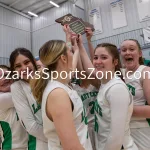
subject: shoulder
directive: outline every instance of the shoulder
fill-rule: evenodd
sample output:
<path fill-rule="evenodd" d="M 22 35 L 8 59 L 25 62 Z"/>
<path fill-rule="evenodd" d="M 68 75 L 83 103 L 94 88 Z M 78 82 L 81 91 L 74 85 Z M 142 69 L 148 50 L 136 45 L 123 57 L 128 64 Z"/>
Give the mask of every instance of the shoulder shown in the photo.
<path fill-rule="evenodd" d="M 50 94 L 49 95 L 57 97 L 64 95 L 67 95 L 67 93 L 63 88 L 59 87 L 58 87 L 54 89 L 50 92 Z"/>
<path fill-rule="evenodd" d="M 147 66 L 146 65 L 142 71 L 143 73 L 145 71 L 149 71 L 150 73 L 150 67 Z"/>
<path fill-rule="evenodd" d="M 63 89 L 59 87 L 54 89 L 48 94 L 48 101 L 52 103 L 50 104 L 60 104 L 65 103 L 69 101 L 70 101 L 68 93 Z"/>
<path fill-rule="evenodd" d="M 12 96 L 17 96 L 24 95 L 24 91 L 20 81 L 18 81 L 14 82 L 11 86 L 11 90 Z"/>
<path fill-rule="evenodd" d="M 143 81 L 145 79 L 150 79 L 150 67 L 145 66 L 143 70 L 142 71 L 142 76 L 141 74 L 142 80 Z"/>
<path fill-rule="evenodd" d="M 54 82 L 49 81 L 45 89 L 43 94 L 45 98 L 46 97 L 50 97 L 48 96 L 57 97 L 61 96 L 61 98 L 64 93 L 68 94 L 67 93 L 67 92 L 66 88 L 68 88 L 64 85 L 58 82 L 52 81 Z"/>
<path fill-rule="evenodd" d="M 57 92 L 59 88 L 61 89 L 63 89 L 63 86 L 58 82 L 54 81 L 48 81 L 48 83 L 44 91 L 43 95 L 47 95 L 46 96 L 50 93 L 52 93 L 52 91 L 55 91 Z M 61 88 L 61 87 L 62 87 L 62 88 Z M 56 89 L 57 89 L 57 90 L 56 90 Z"/>
<path fill-rule="evenodd" d="M 123 83 L 119 83 L 112 85 L 108 90 L 114 91 L 118 91 L 118 93 L 123 90 L 127 90 L 127 88 L 125 84 Z"/>
<path fill-rule="evenodd" d="M 111 80 L 113 81 L 108 85 L 107 92 L 113 92 L 111 93 L 115 92 L 116 94 L 116 92 L 120 94 L 121 93 L 126 92 L 124 91 L 128 91 L 128 89 L 125 83 L 120 79 L 113 79 L 115 80 Z"/>
<path fill-rule="evenodd" d="M 148 67 L 144 65 L 140 65 L 136 71 L 137 72 L 144 72 L 142 71 L 146 68 L 148 68 Z"/>
<path fill-rule="evenodd" d="M 20 81 L 16 81 L 12 84 L 11 85 L 11 90 L 16 88 L 20 88 L 21 86 Z"/>
<path fill-rule="evenodd" d="M 114 104 L 120 102 L 118 103 L 122 102 L 120 103 L 124 102 L 128 104 L 131 103 L 132 99 L 132 97 L 126 85 L 124 84 L 118 83 L 114 85 L 109 88 L 105 95 L 108 101 L 111 103 L 113 102 Z"/>

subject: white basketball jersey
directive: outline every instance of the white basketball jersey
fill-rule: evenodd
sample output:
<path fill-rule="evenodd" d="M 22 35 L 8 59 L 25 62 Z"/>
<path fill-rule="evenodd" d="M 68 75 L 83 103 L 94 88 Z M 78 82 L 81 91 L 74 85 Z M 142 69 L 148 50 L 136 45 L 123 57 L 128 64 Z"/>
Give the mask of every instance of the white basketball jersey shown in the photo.
<path fill-rule="evenodd" d="M 138 69 L 134 72 L 138 72 L 131 75 L 127 78 L 126 77 L 125 81 L 130 91 L 133 96 L 133 101 L 135 106 L 142 106 L 146 105 L 146 98 L 145 98 L 142 85 L 141 80 L 140 76 L 139 76 L 140 72 L 142 75 L 142 70 L 147 66 L 141 65 L 140 65 Z M 150 123 L 146 118 L 133 117 L 131 118 L 130 127 L 133 128 L 138 128 L 145 127 L 149 127 Z M 139 78 L 140 78 L 139 80 L 138 78 Z"/>
<path fill-rule="evenodd" d="M 72 84 L 74 90 L 77 91 L 78 95 L 80 96 L 84 106 L 86 109 L 88 119 L 88 123 L 93 123 L 94 121 L 94 110 L 95 102 L 97 98 L 98 91 L 94 86 L 90 85 L 89 84 L 88 88 L 83 88 L 78 85 L 74 84 Z"/>
<path fill-rule="evenodd" d="M 13 90 L 15 90 L 15 88 L 18 92 L 19 91 L 25 95 L 28 102 L 28 104 L 31 110 L 31 112 L 26 112 L 27 117 L 31 116 L 27 114 L 29 113 L 30 113 L 34 116 L 33 125 L 35 120 L 41 127 L 43 124 L 42 118 L 41 105 L 37 103 L 33 95 L 29 84 L 23 81 L 20 80 L 16 82 L 12 84 Z M 29 136 L 29 141 L 28 150 L 47 150 L 48 148 L 48 143 L 41 140 L 34 136 L 30 135 Z M 16 103 L 18 103 L 18 101 L 13 100 L 15 107 L 20 107 L 15 109 L 17 110 L 24 109 L 24 104 L 18 106 Z M 22 122 L 23 126 L 24 124 L 25 129 L 29 127 L 27 127 L 25 126 L 25 122 Z M 22 100 L 20 95 L 20 101 Z M 30 118 L 30 121 L 32 121 L 32 118 Z M 14 94 L 13 92 L 12 95 Z M 38 128 L 37 131 L 38 133 Z"/>
<path fill-rule="evenodd" d="M 57 81 L 49 81 L 49 82 L 44 92 L 42 100 L 42 112 L 44 131 L 46 138 L 47 136 L 48 142 L 48 146 L 49 150 L 63 150 L 61 143 L 58 136 L 53 122 L 47 117 L 46 110 L 46 104 L 47 98 L 50 92 L 55 89 L 57 88 L 61 88 L 65 90 L 73 104 L 74 108 L 73 112 L 74 123 L 79 140 L 81 144 L 85 149 L 86 150 L 92 150 L 90 139 L 88 135 L 87 119 L 85 110 L 83 107 L 82 101 L 81 100 L 76 91 L 73 90 L 61 83 Z"/>
<path fill-rule="evenodd" d="M 114 78 L 107 83 L 106 84 L 101 86 L 97 97 L 97 101 L 95 103 L 95 123 L 96 141 L 96 149 L 99 150 L 104 150 L 104 148 L 106 144 L 108 138 L 111 130 L 111 112 L 110 105 L 106 97 L 106 95 L 109 89 L 113 86 L 119 84 L 121 84 L 128 90 L 126 86 L 122 80 Z M 132 96 L 131 97 L 131 103 L 129 102 L 130 103 L 128 109 L 128 114 L 127 114 L 125 130 L 124 137 L 123 145 L 124 149 L 128 149 L 128 148 L 133 146 L 133 141 L 130 135 L 130 131 L 129 124 L 133 109 Z M 120 113 L 122 112 L 117 112 Z M 130 93 L 129 94 L 130 96 Z"/>
<path fill-rule="evenodd" d="M 28 135 L 27 133 L 22 126 L 19 120 L 18 116 L 14 107 L 13 107 L 6 110 L 0 110 L 0 132 L 2 140 L 2 150 L 27 150 L 28 144 Z M 4 93 L 2 94 L 7 94 L 7 97 L 10 94 L 10 99 L 12 99 L 11 95 L 10 93 Z"/>

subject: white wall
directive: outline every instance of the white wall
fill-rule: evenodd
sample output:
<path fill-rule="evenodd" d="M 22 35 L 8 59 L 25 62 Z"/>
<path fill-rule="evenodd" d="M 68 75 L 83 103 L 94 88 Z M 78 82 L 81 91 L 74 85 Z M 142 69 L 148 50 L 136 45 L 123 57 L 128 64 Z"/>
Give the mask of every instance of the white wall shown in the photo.
<path fill-rule="evenodd" d="M 65 40 L 65 35 L 60 24 L 56 23 L 55 20 L 56 19 L 65 15 L 69 13 L 75 14 L 75 8 L 74 10 L 73 5 L 71 2 L 67 2 L 60 5 L 60 8 L 57 8 L 55 7 L 44 12 L 40 14 L 38 18 L 34 18 L 32 21 L 32 51 L 34 55 L 38 55 L 39 49 L 45 42 L 49 40 L 56 39 Z"/>
<path fill-rule="evenodd" d="M 142 46 L 146 45 L 143 39 L 140 35 L 142 35 L 143 34 L 142 29 L 148 26 L 150 26 L 150 20 L 142 22 L 139 22 L 138 10 L 137 9 L 136 0 L 124 0 L 125 9 L 127 21 L 127 26 L 117 29 L 114 30 L 112 27 L 113 26 L 112 23 L 111 12 L 109 2 L 110 4 L 110 0 L 85 0 L 86 19 L 88 20 L 88 10 L 96 7 L 100 7 L 101 15 L 102 19 L 103 33 L 97 35 L 92 38 L 93 44 L 95 48 L 97 44 L 104 42 L 109 42 L 114 44 L 118 46 L 119 49 L 121 43 L 126 39 L 132 39 L 130 38 L 137 39 L 141 45 Z M 145 56 L 149 53 L 148 52 L 145 48 L 144 52 L 144 56 Z M 87 45 L 86 41 L 84 44 Z"/>
<path fill-rule="evenodd" d="M 81 7 L 79 8 L 85 9 L 85 7 L 84 0 L 77 0 L 76 2 L 76 6 Z"/>
<path fill-rule="evenodd" d="M 5 8 L 1 7 L 0 8 L 0 64 L 8 64 L 8 59 L 9 57 L 11 52 L 16 48 L 20 47 L 24 47 L 30 50 L 31 50 L 31 40 L 30 23 L 30 19 L 27 18 L 23 16 L 9 10 Z"/>
<path fill-rule="evenodd" d="M 10 53 L 17 47 L 24 47 L 32 50 L 34 55 L 38 55 L 39 48 L 47 41 L 53 39 L 58 39 L 65 40 L 65 35 L 60 24 L 56 23 L 54 20 L 68 13 L 72 14 L 87 21 L 88 19 L 88 9 L 93 8 L 98 6 L 101 8 L 102 20 L 103 29 L 103 33 L 93 37 L 93 43 L 94 47 L 99 43 L 106 42 L 110 42 L 117 45 L 119 47 L 121 42 L 125 39 L 134 38 L 138 40 L 142 46 L 145 44 L 143 38 L 139 35 L 143 34 L 142 28 L 146 27 L 150 25 L 150 20 L 140 23 L 138 18 L 138 14 L 136 6 L 136 0 L 124 0 L 125 4 L 125 8 L 128 26 L 122 28 L 114 30 L 112 28 L 111 16 L 109 4 L 109 0 L 84 0 L 81 2 L 85 2 L 85 10 L 81 8 L 77 7 L 70 2 L 63 3 L 60 8 L 53 8 L 46 11 L 40 14 L 38 18 L 34 18 L 31 20 L 25 17 L 4 8 L 0 7 L 0 53 L 1 53 L 0 64 L 7 63 L 7 59 L 6 59 L 6 63 L 4 58 L 9 58 Z M 143 50 L 144 56 L 149 54 L 148 50 Z M 84 44 L 87 49 L 87 45 L 86 40 L 84 35 Z M 76 1 L 79 3 L 81 0 Z"/>
<path fill-rule="evenodd" d="M 146 21 L 140 23 L 139 20 L 138 13 L 137 9 L 136 0 L 124 0 L 125 9 L 127 21 L 127 26 L 117 29 L 113 30 L 112 27 L 112 23 L 111 12 L 109 2 L 110 4 L 110 0 L 86 0 L 85 4 L 86 12 L 86 16 L 88 20 L 88 10 L 99 6 L 100 7 L 102 20 L 103 32 L 102 34 L 97 35 L 96 39 L 99 39 L 107 37 L 114 35 L 120 34 L 122 33 L 131 31 L 143 28 L 144 27 L 146 27 L 150 25 L 150 20 Z"/>
<path fill-rule="evenodd" d="M 81 8 L 77 7 L 70 2 L 69 2 L 62 4 L 60 8 L 53 8 L 47 11 L 42 13 L 38 18 L 34 18 L 32 22 L 32 47 L 34 55 L 38 55 L 38 51 L 41 46 L 47 41 L 51 39 L 60 39 L 65 40 L 65 37 L 61 27 L 58 23 L 55 22 L 55 19 L 64 15 L 68 13 L 71 13 L 76 16 L 83 19 L 84 20 L 88 20 L 88 9 L 93 8 L 99 6 L 101 9 L 102 21 L 103 29 L 103 33 L 93 37 L 93 43 L 94 47 L 99 43 L 105 42 L 109 42 L 115 44 L 119 47 L 123 40 L 131 38 L 136 39 L 138 40 L 142 47 L 145 43 L 143 39 L 140 35 L 143 35 L 142 28 L 147 26 L 150 25 L 150 20 L 143 22 L 140 23 L 138 18 L 138 14 L 136 6 L 136 0 L 124 0 L 127 20 L 128 25 L 125 27 L 113 30 L 112 27 L 112 22 L 109 4 L 110 0 L 82 0 L 82 5 L 84 1 L 85 3 L 85 10 Z M 87 48 L 87 42 L 84 35 L 84 44 Z M 81 2 L 81 0 L 77 0 L 76 4 L 80 2 Z"/>
<path fill-rule="evenodd" d="M 53 39 L 58 39 L 65 40 L 65 35 L 60 24 L 56 23 L 55 20 L 56 19 L 68 13 L 70 13 L 81 18 L 85 21 L 85 17 L 84 10 L 78 7 L 77 7 L 70 2 L 65 2 L 67 3 L 63 3 L 59 9 L 54 7 L 54 8 L 48 10 L 40 14 L 38 18 L 35 18 L 35 17 L 31 20 L 21 15 L 2 7 L 0 7 L 0 59 L 0 64 L 9 64 L 8 60 L 11 52 L 16 48 L 19 47 L 24 47 L 30 50 L 32 50 L 32 52 L 34 56 L 38 55 L 39 48 L 47 41 Z"/>

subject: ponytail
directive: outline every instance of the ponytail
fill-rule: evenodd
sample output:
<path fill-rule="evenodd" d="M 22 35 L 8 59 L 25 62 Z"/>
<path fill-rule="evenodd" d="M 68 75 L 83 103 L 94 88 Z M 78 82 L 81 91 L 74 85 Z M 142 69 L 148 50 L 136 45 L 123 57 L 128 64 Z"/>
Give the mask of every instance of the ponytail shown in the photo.
<path fill-rule="evenodd" d="M 39 56 L 42 63 L 47 67 L 48 71 L 45 73 L 46 72 L 41 71 L 40 74 L 40 79 L 39 76 L 37 80 L 36 75 L 34 79 L 31 79 L 30 83 L 32 91 L 32 92 L 34 96 L 37 100 L 38 103 L 41 103 L 42 101 L 42 99 L 43 93 L 48 83 L 51 78 L 50 75 L 52 71 L 55 71 L 57 67 L 57 63 L 62 54 L 67 56 L 67 47 L 65 42 L 60 40 L 51 40 L 47 42 L 40 48 L 39 52 Z M 48 78 L 46 75 L 46 73 L 50 76 Z"/>
<path fill-rule="evenodd" d="M 46 87 L 49 81 L 49 77 L 45 76 L 47 75 L 42 72 L 44 71 L 41 71 L 40 74 L 40 79 L 36 79 L 36 75 L 35 78 L 30 80 L 30 84 L 32 91 L 33 96 L 34 96 L 39 104 L 41 104 L 42 100 L 42 98 L 44 90 Z M 48 71 L 47 73 L 49 74 Z"/>

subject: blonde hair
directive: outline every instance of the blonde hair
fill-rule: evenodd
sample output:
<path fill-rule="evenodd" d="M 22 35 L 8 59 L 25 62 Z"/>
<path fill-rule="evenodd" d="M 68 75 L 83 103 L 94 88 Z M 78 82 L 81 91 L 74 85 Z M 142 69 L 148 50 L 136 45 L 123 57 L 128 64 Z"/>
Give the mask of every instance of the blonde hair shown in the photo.
<path fill-rule="evenodd" d="M 50 77 L 50 72 L 55 70 L 57 66 L 57 62 L 62 54 L 67 55 L 67 48 L 65 42 L 60 40 L 51 40 L 47 42 L 40 48 L 39 53 L 39 55 L 41 62 L 45 65 L 48 70 L 49 75 Z M 31 86 L 32 92 L 34 96 L 37 100 L 38 103 L 41 103 L 42 99 L 42 97 L 44 90 L 46 87 L 48 83 L 49 79 L 46 78 L 46 76 L 42 71 L 40 74 L 40 79 L 35 79 L 31 80 L 30 84 Z M 44 79 L 45 77 L 46 79 Z"/>

